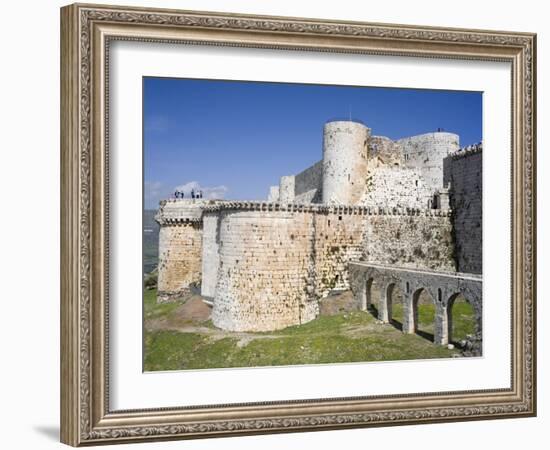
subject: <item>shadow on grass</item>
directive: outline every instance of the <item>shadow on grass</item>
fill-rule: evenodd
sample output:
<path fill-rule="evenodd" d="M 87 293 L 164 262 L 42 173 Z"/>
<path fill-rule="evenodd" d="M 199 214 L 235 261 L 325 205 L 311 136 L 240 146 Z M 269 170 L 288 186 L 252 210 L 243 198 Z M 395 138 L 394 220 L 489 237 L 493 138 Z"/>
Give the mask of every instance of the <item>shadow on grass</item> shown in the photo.
<path fill-rule="evenodd" d="M 378 316 L 379 314 L 378 310 L 376 306 L 371 304 L 367 309 L 367 310 L 374 318 L 378 320 Z"/>
<path fill-rule="evenodd" d="M 374 305 L 369 305 L 368 310 L 368 311 L 375 319 L 379 320 L 379 312 L 376 306 Z M 391 320 L 390 318 L 390 324 L 398 330 L 403 332 L 403 326 L 402 322 L 399 321 L 392 318 Z"/>
<path fill-rule="evenodd" d="M 399 321 L 392 318 L 390 321 L 391 325 L 393 326 L 400 331 L 403 331 L 403 326 L 402 322 Z"/>
<path fill-rule="evenodd" d="M 434 342 L 434 334 L 429 332 L 417 329 L 415 333 L 421 337 L 431 342 Z M 369 305 L 368 310 L 367 310 L 375 319 L 379 320 L 379 313 L 377 307 L 374 305 Z M 389 323 L 398 330 L 403 332 L 403 326 L 402 322 L 392 318 Z"/>
<path fill-rule="evenodd" d="M 432 342 L 434 342 L 434 334 L 421 330 L 417 329 L 415 332 L 418 336 L 422 337 Z"/>

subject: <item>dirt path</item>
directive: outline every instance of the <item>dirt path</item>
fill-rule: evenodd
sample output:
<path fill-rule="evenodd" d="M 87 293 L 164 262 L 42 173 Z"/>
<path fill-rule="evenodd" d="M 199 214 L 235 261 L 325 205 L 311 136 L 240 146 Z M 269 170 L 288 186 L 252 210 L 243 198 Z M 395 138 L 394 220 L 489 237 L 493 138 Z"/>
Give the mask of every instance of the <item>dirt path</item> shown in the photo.
<path fill-rule="evenodd" d="M 184 333 L 195 333 L 209 336 L 211 339 L 216 340 L 229 337 L 239 339 L 239 344 L 242 340 L 243 345 L 255 339 L 270 339 L 283 337 L 278 335 L 226 331 L 213 327 L 209 321 L 211 314 L 211 308 L 203 301 L 202 297 L 198 295 L 194 295 L 177 308 L 169 317 L 157 319 L 146 320 L 145 327 L 150 331 L 176 331 Z"/>
<path fill-rule="evenodd" d="M 193 295 L 179 307 L 175 310 L 173 314 L 173 318 L 186 321 L 196 321 L 200 322 L 209 320 L 211 315 L 211 308 L 205 303 L 200 295 Z"/>
<path fill-rule="evenodd" d="M 200 295 L 193 295 L 171 313 L 169 317 L 159 318 L 146 321 L 145 326 L 148 331 L 175 331 L 183 333 L 192 333 L 206 336 L 213 341 L 229 338 L 236 339 L 238 347 L 244 347 L 254 340 L 271 339 L 282 339 L 290 337 L 284 333 L 278 334 L 227 331 L 216 328 L 210 323 L 211 308 L 205 303 Z M 321 303 L 322 315 L 332 315 L 340 313 L 345 306 L 350 302 L 350 293 L 346 292 L 328 297 Z M 377 322 L 366 325 L 342 325 L 341 333 L 349 337 L 358 338 L 385 327 Z M 323 336 L 324 332 L 320 331 L 316 333 L 308 333 L 309 337 Z"/>

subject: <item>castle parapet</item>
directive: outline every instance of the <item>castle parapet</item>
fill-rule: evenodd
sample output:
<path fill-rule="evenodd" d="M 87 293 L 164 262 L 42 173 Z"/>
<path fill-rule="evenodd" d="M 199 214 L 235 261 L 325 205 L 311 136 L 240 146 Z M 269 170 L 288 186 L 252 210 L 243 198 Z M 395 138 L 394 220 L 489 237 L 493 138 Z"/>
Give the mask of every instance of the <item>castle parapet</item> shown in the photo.
<path fill-rule="evenodd" d="M 285 204 L 277 202 L 255 201 L 224 201 L 204 206 L 204 212 L 227 211 L 274 211 L 312 213 L 323 214 L 346 215 L 384 215 L 417 216 L 448 217 L 453 213 L 450 209 L 444 210 L 424 208 L 373 207 L 357 205 L 335 205 L 313 204 L 299 204 L 293 203 Z"/>
<path fill-rule="evenodd" d="M 483 152 L 483 144 L 480 142 L 475 144 L 469 145 L 458 150 L 448 155 L 454 159 L 457 159 L 475 155 Z"/>
<path fill-rule="evenodd" d="M 155 217 L 155 219 L 160 226 L 171 224 L 193 222 L 202 222 L 202 210 L 206 205 L 216 203 L 212 200 L 196 199 L 169 199 L 161 201 L 159 209 Z"/>

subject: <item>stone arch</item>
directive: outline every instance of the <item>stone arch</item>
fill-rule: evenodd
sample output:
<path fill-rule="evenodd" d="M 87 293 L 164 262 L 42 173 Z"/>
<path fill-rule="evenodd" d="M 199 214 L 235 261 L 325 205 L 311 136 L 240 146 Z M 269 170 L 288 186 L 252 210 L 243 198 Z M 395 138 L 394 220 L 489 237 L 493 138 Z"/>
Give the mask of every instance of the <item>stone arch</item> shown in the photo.
<path fill-rule="evenodd" d="M 367 311 L 371 314 L 377 319 L 381 320 L 381 314 L 383 313 L 384 309 L 387 304 L 387 300 L 385 294 L 385 290 L 387 286 L 387 280 L 383 277 L 377 276 L 373 276 L 369 288 L 369 303 Z M 385 320 L 384 322 L 388 322 L 388 319 Z M 391 314 L 391 307 L 390 312 Z"/>
<path fill-rule="evenodd" d="M 465 302 L 470 305 L 473 315 L 473 328 L 472 333 L 467 334 L 479 334 L 479 338 L 481 338 L 482 327 L 481 318 L 481 308 L 480 301 L 470 292 L 460 290 L 453 293 L 449 296 L 445 306 L 446 306 L 446 323 L 447 341 L 450 343 L 456 343 L 457 339 L 464 338 L 464 336 L 454 336 L 454 329 L 453 308 L 457 300 L 464 299 Z"/>
<path fill-rule="evenodd" d="M 405 292 L 398 280 L 389 280 L 384 283 L 383 294 L 380 299 L 379 310 L 379 319 L 385 323 L 391 323 L 397 328 L 401 330 L 403 329 L 403 322 L 404 318 L 402 317 L 405 307 L 404 303 L 405 299 Z M 396 303 L 400 303 L 400 307 L 396 308 Z M 394 314 L 396 309 L 398 309 L 398 315 Z"/>
<path fill-rule="evenodd" d="M 373 305 L 373 293 L 372 291 L 374 279 L 375 278 L 371 277 L 366 280 L 365 287 L 365 310 L 368 311 L 372 309 Z"/>
<path fill-rule="evenodd" d="M 418 286 L 413 292 L 411 306 L 411 317 L 412 323 L 411 327 L 413 332 L 433 342 L 434 342 L 436 315 L 436 299 L 430 289 L 423 286 Z M 426 316 L 426 311 L 431 315 L 430 319 L 431 325 L 426 328 L 421 327 L 420 314 L 420 309 L 425 310 L 422 316 Z"/>
<path fill-rule="evenodd" d="M 371 275 L 365 275 L 364 279 L 359 288 L 360 292 L 359 293 L 359 309 L 362 311 L 367 311 L 371 308 L 372 302 L 372 287 L 374 279 Z"/>

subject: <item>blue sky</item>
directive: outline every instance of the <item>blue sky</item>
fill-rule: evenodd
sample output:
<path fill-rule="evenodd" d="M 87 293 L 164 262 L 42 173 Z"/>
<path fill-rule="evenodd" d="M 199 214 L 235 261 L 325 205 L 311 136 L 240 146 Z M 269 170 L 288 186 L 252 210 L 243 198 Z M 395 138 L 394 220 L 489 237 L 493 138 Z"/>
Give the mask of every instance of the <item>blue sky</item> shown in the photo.
<path fill-rule="evenodd" d="M 439 128 L 459 134 L 462 147 L 482 140 L 482 94 L 478 92 L 446 91 L 295 84 L 158 78 L 146 77 L 143 82 L 144 108 L 144 208 L 155 209 L 161 199 L 172 196 L 177 187 L 189 192 L 191 188 L 202 189 L 205 197 L 258 200 L 267 198 L 269 186 L 277 185 L 281 175 L 296 174 L 322 158 L 322 127 L 327 120 L 350 118 L 360 120 L 372 129 L 372 135 L 383 135 L 395 139 L 435 131 Z"/>

